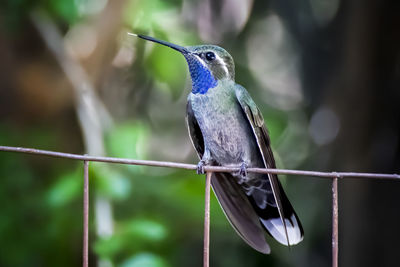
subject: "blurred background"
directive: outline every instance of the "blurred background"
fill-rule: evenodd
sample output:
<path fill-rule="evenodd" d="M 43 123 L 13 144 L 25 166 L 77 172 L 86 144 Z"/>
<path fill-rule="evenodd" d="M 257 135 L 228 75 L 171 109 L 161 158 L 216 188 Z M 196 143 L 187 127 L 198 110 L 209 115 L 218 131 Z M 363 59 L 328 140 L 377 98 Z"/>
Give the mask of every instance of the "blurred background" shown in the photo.
<path fill-rule="evenodd" d="M 127 31 L 142 33 L 183 45 L 210 43 L 220 45 L 230 52 L 236 62 L 236 81 L 247 88 L 263 113 L 269 129 L 278 167 L 327 171 L 399 172 L 400 84 L 400 3 L 395 1 L 286 0 L 254 1 L 221 0 L 215 1 L 109 0 L 5 0 L 0 3 L 0 145 L 31 147 L 71 153 L 197 163 L 184 122 L 186 98 L 191 86 L 185 61 L 176 51 L 126 35 Z M 136 266 L 202 266 L 203 207 L 204 178 L 191 171 L 91 163 L 90 266 Z M 81 265 L 82 223 L 82 162 L 2 152 L 0 156 L 0 266 L 77 266 Z M 305 240 L 290 250 L 269 238 L 273 253 L 267 256 L 254 251 L 239 238 L 225 218 L 215 198 L 211 204 L 211 266 L 331 266 L 331 182 L 325 179 L 281 176 L 281 180 L 304 226 Z M 347 179 L 339 181 L 340 211 L 340 266 L 398 266 L 400 227 L 400 182 Z"/>

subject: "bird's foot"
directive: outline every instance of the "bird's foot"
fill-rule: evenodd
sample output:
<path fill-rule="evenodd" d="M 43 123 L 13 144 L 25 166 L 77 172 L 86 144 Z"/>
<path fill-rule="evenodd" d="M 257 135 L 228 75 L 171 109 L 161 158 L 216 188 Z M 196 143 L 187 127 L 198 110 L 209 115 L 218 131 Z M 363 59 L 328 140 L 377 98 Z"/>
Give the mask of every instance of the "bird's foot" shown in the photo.
<path fill-rule="evenodd" d="M 242 163 L 239 170 L 239 174 L 242 178 L 246 178 L 247 176 L 247 172 L 248 164 L 244 162 L 242 162 Z"/>
<path fill-rule="evenodd" d="M 239 184 L 243 184 L 242 183 L 247 181 L 247 172 L 248 164 L 244 162 L 242 162 L 241 166 L 240 164 L 239 174 L 240 178 L 239 179 Z"/>
<path fill-rule="evenodd" d="M 197 165 L 196 173 L 199 174 L 205 174 L 205 172 L 204 168 L 206 164 L 206 162 L 204 160 L 200 160 L 198 164 Z"/>

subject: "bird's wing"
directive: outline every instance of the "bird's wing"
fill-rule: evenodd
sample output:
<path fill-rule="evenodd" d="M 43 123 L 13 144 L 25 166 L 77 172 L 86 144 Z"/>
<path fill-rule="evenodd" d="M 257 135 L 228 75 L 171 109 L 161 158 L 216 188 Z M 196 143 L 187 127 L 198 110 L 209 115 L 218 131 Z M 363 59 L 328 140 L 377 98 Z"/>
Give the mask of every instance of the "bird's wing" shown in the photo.
<path fill-rule="evenodd" d="M 235 180 L 238 180 L 229 173 L 213 173 L 211 180 L 213 190 L 226 216 L 233 227 L 242 239 L 257 251 L 266 254 L 270 254 L 270 248 L 265 239 L 264 235 L 264 231 L 259 221 L 259 217 L 255 212 L 248 198 Z M 190 100 L 188 99 L 186 120 L 190 137 L 200 159 L 201 159 L 204 153 L 204 142 L 202 133 L 195 117 L 193 113 Z"/>
<path fill-rule="evenodd" d="M 279 182 L 277 175 L 273 174 L 268 174 L 268 176 L 279 215 L 279 218 L 266 220 L 262 221 L 264 225 L 269 231 L 272 236 L 281 243 L 289 246 L 293 244 L 296 244 L 302 240 L 303 236 L 303 230 L 299 221 Z M 276 168 L 272 151 L 270 145 L 270 141 L 268 133 L 262 114 L 249 94 L 246 89 L 241 86 L 236 84 L 235 87 L 235 91 L 237 99 L 245 114 L 252 128 L 261 155 L 266 168 Z M 289 224 L 289 232 L 288 229 L 288 222 Z"/>

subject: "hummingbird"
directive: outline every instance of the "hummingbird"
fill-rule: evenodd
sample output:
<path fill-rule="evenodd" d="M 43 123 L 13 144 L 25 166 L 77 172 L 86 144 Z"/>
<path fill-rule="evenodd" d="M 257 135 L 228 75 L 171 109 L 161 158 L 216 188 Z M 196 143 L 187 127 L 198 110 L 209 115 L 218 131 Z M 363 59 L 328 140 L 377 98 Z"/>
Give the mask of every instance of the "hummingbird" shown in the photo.
<path fill-rule="evenodd" d="M 276 168 L 273 154 L 270 145 L 270 138 L 262 114 L 246 89 L 235 82 L 235 68 L 232 56 L 224 49 L 216 45 L 181 46 L 151 37 L 137 34 L 130 34 L 146 40 L 166 46 L 180 52 L 186 60 L 188 65 L 192 83 L 192 88 L 187 100 L 187 108 L 186 121 L 191 141 L 200 159 L 196 169 L 199 174 L 204 174 L 204 166 L 208 165 L 236 167 L 240 170 L 233 173 L 213 173 L 211 179 L 212 188 L 227 218 L 240 237 L 251 247 L 260 252 L 266 254 L 270 254 L 270 247 L 265 238 L 267 233 L 280 243 L 289 246 L 297 244 L 303 239 L 304 233 L 301 223 L 286 195 L 276 174 L 263 174 L 246 172 L 248 167 L 266 168 Z"/>

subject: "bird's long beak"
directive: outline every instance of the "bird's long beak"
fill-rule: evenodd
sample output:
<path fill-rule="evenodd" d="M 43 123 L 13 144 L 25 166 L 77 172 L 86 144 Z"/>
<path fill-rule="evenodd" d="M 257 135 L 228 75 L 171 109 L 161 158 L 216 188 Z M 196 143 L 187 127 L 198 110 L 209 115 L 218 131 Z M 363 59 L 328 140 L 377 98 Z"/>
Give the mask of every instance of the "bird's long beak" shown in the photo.
<path fill-rule="evenodd" d="M 148 36 L 138 34 L 130 33 L 128 31 L 128 35 L 139 37 L 139 38 L 153 42 L 158 43 L 165 46 L 169 47 L 180 52 L 184 55 L 191 53 L 189 51 L 189 50 L 184 47 L 178 45 L 165 41 L 161 40 Z"/>

